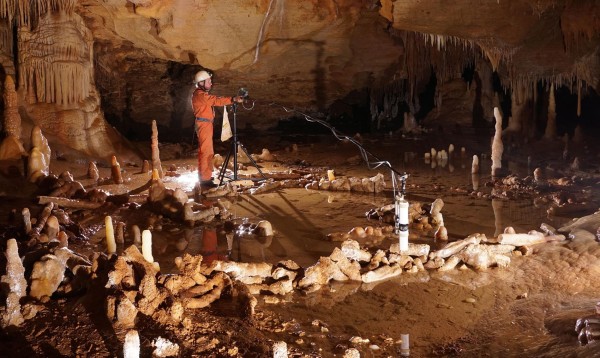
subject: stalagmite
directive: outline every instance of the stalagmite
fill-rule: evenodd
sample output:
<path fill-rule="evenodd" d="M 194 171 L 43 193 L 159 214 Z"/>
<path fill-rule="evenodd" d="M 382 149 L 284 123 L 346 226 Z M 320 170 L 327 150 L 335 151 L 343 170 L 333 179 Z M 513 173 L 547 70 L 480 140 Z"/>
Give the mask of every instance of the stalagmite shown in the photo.
<path fill-rule="evenodd" d="M 18 97 L 12 76 L 7 75 L 5 79 L 4 88 L 4 129 L 6 136 L 2 141 L 0 145 L 0 160 L 19 160 L 26 153 L 21 140 L 21 118 L 18 111 Z"/>
<path fill-rule="evenodd" d="M 448 241 L 448 234 L 447 230 L 445 226 L 439 226 L 438 230 L 436 231 L 434 236 L 436 240 Z"/>
<path fill-rule="evenodd" d="M 473 191 L 477 191 L 479 189 L 480 175 L 479 173 L 475 173 L 471 174 L 472 187 Z"/>
<path fill-rule="evenodd" d="M 159 270 L 159 266 L 157 262 L 155 262 L 153 257 L 152 250 L 152 233 L 148 230 L 144 230 L 142 233 L 142 254 L 145 260 L 148 262 L 153 264 L 156 270 Z"/>
<path fill-rule="evenodd" d="M 68 236 L 65 231 L 59 231 L 58 236 L 57 234 L 57 239 L 59 243 L 60 247 L 64 247 L 67 248 L 68 246 Z"/>
<path fill-rule="evenodd" d="M 361 279 L 363 283 L 370 283 L 379 281 L 391 278 L 400 275 L 402 272 L 402 266 L 395 264 L 390 265 L 384 265 L 373 270 L 365 273 L 361 275 Z"/>
<path fill-rule="evenodd" d="M 140 229 L 138 225 L 133 225 L 132 228 L 132 240 L 133 244 L 137 246 L 141 246 L 142 243 L 141 238 L 141 234 Z"/>
<path fill-rule="evenodd" d="M 131 330 L 126 333 L 124 345 L 123 350 L 123 358 L 140 358 L 140 341 L 138 332 L 135 330 Z"/>
<path fill-rule="evenodd" d="M 218 207 L 210 207 L 204 210 L 194 211 L 193 206 L 194 208 L 194 203 L 190 202 L 185 202 L 183 210 L 183 216 L 184 220 L 193 223 L 197 221 L 202 221 L 207 222 L 213 220 L 215 216 L 219 214 L 220 210 Z"/>
<path fill-rule="evenodd" d="M 582 82 L 583 81 L 579 80 L 577 82 L 577 117 L 580 117 L 581 115 L 581 101 L 582 97 L 581 96 L 582 86 Z"/>
<path fill-rule="evenodd" d="M 478 244 L 481 242 L 481 238 L 477 235 L 473 235 L 461 240 L 457 241 L 447 244 L 444 248 L 430 253 L 430 259 L 437 258 L 447 258 L 457 253 L 467 246 L 471 244 Z"/>
<path fill-rule="evenodd" d="M 503 149 L 504 149 L 501 136 L 502 136 L 502 116 L 497 106 L 494 109 L 494 116 L 496 120 L 495 129 L 495 133 L 492 144 L 491 153 L 492 151 L 491 157 L 492 161 L 491 172 L 492 176 L 495 176 L 499 174 L 499 170 L 502 166 L 501 160 L 502 160 Z"/>
<path fill-rule="evenodd" d="M 172 342 L 167 339 L 159 337 L 152 342 L 152 347 L 155 348 L 151 356 L 158 358 L 169 357 L 175 357 L 179 356 L 180 349 L 178 344 Z"/>
<path fill-rule="evenodd" d="M 30 212 L 28 208 L 23 208 L 22 210 L 22 214 L 24 222 L 25 233 L 28 234 L 30 233 L 32 229 L 31 218 Z"/>
<path fill-rule="evenodd" d="M 141 174 L 142 173 L 149 173 L 147 172 L 151 171 L 149 162 L 147 161 L 149 160 L 144 160 L 142 164 Z"/>
<path fill-rule="evenodd" d="M 443 209 L 444 204 L 443 200 L 441 198 L 437 198 L 431 205 L 430 214 L 432 220 L 432 226 L 437 230 L 440 226 L 444 226 L 444 223 L 443 216 L 441 213 L 442 207 Z"/>
<path fill-rule="evenodd" d="M 108 255 L 116 253 L 116 245 L 113 225 L 111 216 L 106 216 L 105 219 L 105 229 L 106 241 L 107 251 Z"/>
<path fill-rule="evenodd" d="M 273 231 L 272 226 L 270 222 L 265 220 L 262 220 L 258 222 L 256 230 L 258 235 L 264 237 L 268 236 L 272 236 L 274 234 Z"/>
<path fill-rule="evenodd" d="M 471 172 L 472 174 L 476 174 L 479 173 L 479 159 L 477 155 L 473 155 L 472 165 Z"/>
<path fill-rule="evenodd" d="M 164 177 L 161 164 L 160 157 L 159 149 L 158 132 L 157 127 L 156 120 L 153 120 L 152 123 L 151 149 L 152 165 L 152 170 L 157 170 L 159 178 L 163 178 Z"/>
<path fill-rule="evenodd" d="M 538 167 L 539 168 L 535 168 L 533 174 L 535 183 L 541 183 L 543 179 L 543 173 L 542 169 Z"/>
<path fill-rule="evenodd" d="M 273 353 L 273 358 L 287 358 L 288 356 L 288 350 L 286 342 L 282 341 L 278 341 L 278 342 L 273 343 L 273 349 L 272 347 Z"/>
<path fill-rule="evenodd" d="M 35 236 L 41 235 L 40 234 L 45 226 L 48 219 L 51 214 L 54 207 L 54 203 L 48 203 L 44 208 L 39 216 L 37 220 L 36 225 L 32 230 L 32 234 Z"/>
<path fill-rule="evenodd" d="M 95 181 L 98 181 L 99 177 L 99 174 L 98 169 L 95 162 L 91 161 L 88 164 L 87 177 Z"/>
<path fill-rule="evenodd" d="M 505 245 L 522 246 L 532 245 L 552 241 L 561 241 L 565 240 L 565 236 L 563 235 L 547 236 L 540 232 L 535 231 L 531 231 L 528 233 L 520 233 L 522 234 L 515 233 L 513 234 L 509 233 L 505 233 L 498 235 L 498 243 Z"/>
<path fill-rule="evenodd" d="M 56 239 L 59 231 L 59 224 L 58 220 L 55 215 L 50 215 L 47 221 L 46 226 L 46 232 L 49 241 Z"/>
<path fill-rule="evenodd" d="M 554 85 L 552 84 L 550 88 L 549 100 L 548 107 L 548 114 L 545 132 L 544 134 L 544 138 L 549 139 L 555 139 L 557 135 L 556 120 L 556 107 L 555 96 Z"/>
<path fill-rule="evenodd" d="M 85 200 L 71 199 L 64 198 L 60 197 L 40 196 L 39 195 L 38 200 L 39 204 L 53 203 L 62 207 L 76 209 L 96 209 L 100 207 L 105 204 L 102 202 L 94 202 Z"/>
<path fill-rule="evenodd" d="M 123 184 L 123 180 L 119 162 L 117 160 L 116 156 L 113 155 L 111 159 L 111 178 L 115 184 Z"/>
<path fill-rule="evenodd" d="M 1 277 L 0 282 L 2 282 L 6 297 L 6 305 L 5 309 L 2 313 L 2 327 L 5 328 L 9 326 L 19 326 L 24 320 L 21 311 L 20 299 L 26 295 L 27 286 L 27 282 L 24 275 L 25 269 L 19 255 L 17 243 L 15 239 L 9 239 L 7 242 L 6 254 L 6 274 Z"/>
<path fill-rule="evenodd" d="M 40 152 L 43 156 L 45 168 L 45 170 L 41 170 L 47 175 L 48 173 L 48 169 L 50 164 L 51 150 L 47 140 L 43 134 L 40 127 L 36 125 L 33 128 L 31 133 L 30 140 L 32 148 L 38 148 Z"/>
<path fill-rule="evenodd" d="M 18 109 L 18 98 L 13 77 L 8 74 L 5 79 L 3 96 L 4 102 L 4 131 L 7 136 L 13 136 L 20 141 L 21 137 L 21 118 Z"/>
<path fill-rule="evenodd" d="M 48 166 L 45 160 L 42 152 L 37 147 L 33 147 L 30 152 L 28 160 L 28 177 L 29 181 L 33 183 L 37 181 L 41 177 L 48 175 Z"/>
<path fill-rule="evenodd" d="M 117 225 L 115 235 L 115 239 L 116 243 L 123 244 L 124 242 L 124 237 L 125 223 L 120 221 L 116 223 L 118 224 Z"/>

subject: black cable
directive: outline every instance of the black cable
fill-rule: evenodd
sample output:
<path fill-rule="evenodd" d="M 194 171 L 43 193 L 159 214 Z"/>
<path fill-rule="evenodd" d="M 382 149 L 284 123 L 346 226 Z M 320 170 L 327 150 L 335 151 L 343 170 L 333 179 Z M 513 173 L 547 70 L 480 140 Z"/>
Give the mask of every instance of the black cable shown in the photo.
<path fill-rule="evenodd" d="M 320 124 L 329 129 L 338 140 L 346 140 L 357 146 L 362 157 L 370 170 L 376 169 L 382 166 L 387 166 L 391 173 L 394 197 L 399 190 L 402 197 L 405 195 L 405 184 L 408 174 L 406 173 L 401 173 L 392 167 L 389 161 L 385 161 L 381 160 L 373 154 L 365 149 L 358 141 L 342 133 L 325 121 L 312 117 L 307 114 L 293 108 L 289 108 L 283 105 L 271 101 L 268 106 L 276 106 L 282 108 L 284 111 L 296 113 L 304 117 L 306 121 Z M 248 102 L 252 102 L 252 106 L 248 110 L 254 108 L 256 100 L 247 100 Z M 370 157 L 376 160 L 374 162 L 369 161 Z M 397 183 L 399 179 L 402 183 Z"/>

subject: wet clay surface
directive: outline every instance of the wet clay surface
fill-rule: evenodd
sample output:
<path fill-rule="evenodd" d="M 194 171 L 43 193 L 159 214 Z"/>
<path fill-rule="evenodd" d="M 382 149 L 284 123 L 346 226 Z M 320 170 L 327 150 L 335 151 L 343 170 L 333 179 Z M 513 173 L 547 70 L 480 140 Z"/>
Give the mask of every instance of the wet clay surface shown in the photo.
<path fill-rule="evenodd" d="M 151 356 L 151 341 L 161 335 L 181 345 L 180 356 L 270 356 L 272 341 L 285 341 L 292 356 L 342 356 L 347 348 L 356 347 L 364 357 L 383 357 L 399 355 L 401 334 L 410 334 L 411 356 L 513 357 L 595 356 L 600 351 L 592 344 L 580 348 L 574 330 L 575 319 L 592 313 L 600 291 L 600 250 L 597 242 L 583 237 L 562 242 L 537 245 L 530 256 L 513 256 L 510 266 L 479 272 L 469 268 L 444 272 L 403 273 L 399 277 L 370 284 L 334 282 L 312 293 L 297 292 L 281 297 L 258 296 L 257 314 L 250 320 L 237 317 L 235 300 L 224 298 L 207 308 L 188 312 L 193 325 L 163 326 L 142 315 L 136 324 L 142 338 L 142 356 Z M 381 194 L 362 194 L 296 189 L 282 189 L 262 194 L 221 198 L 228 203 L 235 225 L 268 219 L 275 232 L 272 237 L 240 236 L 228 243 L 220 221 L 191 227 L 148 212 L 142 208 L 106 206 L 92 212 L 74 212 L 70 216 L 85 229 L 79 240 L 72 240 L 68 247 L 85 255 L 104 250 L 104 216 L 143 228 L 153 226 L 153 254 L 163 273 L 175 272 L 174 259 L 186 253 L 203 255 L 205 263 L 215 259 L 248 262 L 275 262 L 290 259 L 306 268 L 341 244 L 326 240 L 330 232 L 346 232 L 357 226 L 380 225 L 364 216 L 368 210 L 393 203 L 393 193 L 390 186 Z M 378 157 L 387 159 L 396 170 L 408 173 L 407 200 L 429 204 L 438 197 L 444 200 L 443 214 L 450 241 L 462 239 L 475 232 L 495 237 L 510 225 L 518 232 L 539 229 L 541 222 L 558 228 L 573 218 L 590 214 L 597 210 L 598 158 L 591 154 L 581 172 L 569 172 L 569 177 L 583 172 L 592 177 L 578 187 L 570 186 L 564 195 L 585 199 L 588 208 L 561 216 L 548 216 L 548 209 L 554 204 L 549 194 L 526 190 L 516 195 L 491 198 L 490 161 L 483 155 L 479 178 L 471 176 L 471 156 L 488 152 L 476 139 L 471 144 L 455 143 L 456 151 L 447 163 L 426 163 L 422 156 L 433 145 L 446 149 L 449 143 L 440 136 L 428 138 L 363 138 L 363 144 Z M 2 356 L 69 356 L 120 356 L 125 331 L 114 330 L 102 312 L 102 296 L 89 293 L 50 300 L 35 318 L 1 333 Z M 389 181 L 389 172 L 383 167 L 370 171 L 352 144 L 338 142 L 329 137 L 299 138 L 298 152 L 286 151 L 287 141 L 270 144 L 277 161 L 260 163 L 261 170 L 268 172 L 296 168 L 334 169 L 336 176 L 373 176 L 380 171 Z M 521 177 L 529 176 L 537 165 L 545 164 L 549 179 L 553 173 L 566 173 L 567 162 L 541 163 L 535 155 L 560 158 L 559 147 L 554 154 L 531 148 L 506 157 L 509 171 Z M 163 166 L 173 168 L 176 176 L 164 178 L 166 187 L 180 186 L 192 196 L 195 179 L 194 159 L 163 160 Z M 8 221 L 10 209 L 28 206 L 35 212 L 32 196 L 36 189 L 26 184 L 15 198 L 6 188 L 2 217 L 6 239 L 15 224 Z M 139 174 L 139 168 L 129 167 L 123 169 L 129 181 L 123 185 L 105 185 L 101 188 L 118 194 L 140 186 L 150 178 L 148 173 Z M 52 171 L 58 173 L 67 169 L 86 186 L 92 185 L 85 177 L 85 163 L 53 161 Z M 433 251 L 446 243 L 435 241 L 432 234 L 412 230 L 410 242 L 431 244 Z M 388 238 L 375 242 L 360 242 L 372 251 L 388 248 L 395 240 Z M 109 168 L 100 168 L 101 176 L 108 176 Z M 242 173 L 257 171 L 251 164 Z M 466 145 L 466 155 L 460 155 L 460 146 Z M 528 166 L 524 154 L 533 158 Z"/>

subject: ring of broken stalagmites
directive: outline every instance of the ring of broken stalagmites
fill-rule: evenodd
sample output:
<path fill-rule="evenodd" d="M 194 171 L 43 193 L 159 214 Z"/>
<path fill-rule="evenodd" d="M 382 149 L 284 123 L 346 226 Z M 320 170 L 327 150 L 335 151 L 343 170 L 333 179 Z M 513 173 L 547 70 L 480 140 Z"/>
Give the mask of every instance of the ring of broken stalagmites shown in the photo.
<path fill-rule="evenodd" d="M 270 178 L 264 181 L 257 187 L 251 187 L 244 191 L 252 195 L 268 192 L 279 189 L 290 188 L 303 188 L 317 190 L 340 191 L 366 193 L 381 193 L 385 188 L 385 183 L 383 174 L 378 174 L 369 178 L 362 178 L 352 177 L 329 180 L 314 174 L 309 174 L 297 179 L 291 179 L 275 180 L 279 178 L 283 178 L 291 176 L 295 176 L 295 174 L 280 173 L 279 175 L 269 174 L 271 176 L 276 176 L 276 178 Z M 232 186 L 228 187 L 229 183 L 224 186 L 210 189 L 202 193 L 205 197 L 213 197 L 233 195 L 243 191 L 242 187 Z"/>
<path fill-rule="evenodd" d="M 536 206 L 548 206 L 548 214 L 562 216 L 577 216 L 586 214 L 592 212 L 596 209 L 595 205 L 589 201 L 591 195 L 591 191 L 581 190 L 582 187 L 594 185 L 598 179 L 589 174 L 587 178 L 582 175 L 575 175 L 570 177 L 564 176 L 553 179 L 546 178 L 541 174 L 542 170 L 536 167 L 533 177 L 520 178 L 514 175 L 510 175 L 492 182 L 493 188 L 490 196 L 493 198 L 505 199 L 520 198 L 533 198 Z M 480 193 L 474 191 L 471 194 L 479 196 Z M 487 197 L 485 194 L 480 196 Z"/>
<path fill-rule="evenodd" d="M 414 239 L 420 235 L 422 236 L 433 235 L 436 240 L 447 241 L 448 236 L 441 211 L 443 209 L 444 203 L 441 198 L 436 198 L 431 204 L 427 204 L 414 201 L 409 205 L 409 238 Z M 395 224 L 395 204 L 389 204 L 379 208 L 375 208 L 364 213 L 369 220 L 376 220 L 382 223 L 391 224 Z M 338 234 L 329 238 L 332 240 L 339 241 L 349 238 L 357 239 L 356 235 L 363 236 L 361 228 L 355 228 L 346 234 Z M 384 226 L 383 230 L 385 234 L 391 237 L 393 233 L 389 231 L 394 229 L 390 226 Z M 366 235 L 372 235 L 367 232 Z"/>
<path fill-rule="evenodd" d="M 545 233 L 520 234 L 508 232 L 490 240 L 480 233 L 449 244 L 437 251 L 430 251 L 430 245 L 409 243 L 407 250 L 401 252 L 397 243 L 392 244 L 388 250 L 378 250 L 373 253 L 363 248 L 354 240 L 346 240 L 327 257 L 321 257 L 317 263 L 305 269 L 289 259 L 276 264 L 215 261 L 203 266 L 201 256 L 185 255 L 174 260 L 179 273 L 163 275 L 135 246 L 129 246 L 121 255 L 96 253 L 89 260 L 52 241 L 20 253 L 16 239 L 8 240 L 6 253 L 7 261 L 6 273 L 1 280 L 10 289 L 2 315 L 2 326 L 19 325 L 25 319 L 32 318 L 43 306 L 33 303 L 20 304 L 25 296 L 42 302 L 69 294 L 82 294 L 93 285 L 104 290 L 108 303 L 105 307 L 107 316 L 116 328 L 135 328 L 137 314 L 141 313 L 164 325 L 181 324 L 185 327 L 192 325 L 194 321 L 184 319 L 186 310 L 206 307 L 223 296 L 236 295 L 243 305 L 239 315 L 252 318 L 258 301 L 255 294 L 285 295 L 295 290 L 314 291 L 333 281 L 355 281 L 367 284 L 395 277 L 403 272 L 416 273 L 429 270 L 446 271 L 459 267 L 484 270 L 492 266 L 507 267 L 513 255 L 519 255 L 524 247 L 564 238 L 548 226 Z M 591 217 L 583 218 L 558 231 L 580 230 L 590 223 L 598 223 L 599 212 Z M 25 272 L 32 272 L 27 278 Z M 271 298 L 268 302 L 277 302 Z"/>
<path fill-rule="evenodd" d="M 183 221 L 193 224 L 197 222 L 207 222 L 213 220 L 215 216 L 219 215 L 222 209 L 218 206 L 208 207 L 189 201 L 188 195 L 180 188 L 172 189 L 166 188 L 162 181 L 157 177 L 157 172 L 153 170 L 153 176 L 147 183 L 140 187 L 123 194 L 111 195 L 101 189 L 96 188 L 87 191 L 81 183 L 73 180 L 71 175 L 67 172 L 58 177 L 51 175 L 38 179 L 38 184 L 43 192 L 49 192 L 49 196 L 39 196 L 39 204 L 45 204 L 52 203 L 65 208 L 76 209 L 96 209 L 108 203 L 117 205 L 145 203 L 151 210 L 176 220 Z M 148 194 L 139 194 L 147 190 Z"/>

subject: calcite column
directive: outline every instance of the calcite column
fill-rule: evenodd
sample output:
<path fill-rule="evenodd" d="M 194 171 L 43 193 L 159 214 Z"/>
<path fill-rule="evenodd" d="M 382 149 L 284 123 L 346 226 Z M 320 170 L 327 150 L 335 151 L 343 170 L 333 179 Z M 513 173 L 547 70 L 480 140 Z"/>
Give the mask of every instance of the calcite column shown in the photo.
<path fill-rule="evenodd" d="M 3 97 L 5 106 L 4 111 L 4 128 L 7 136 L 13 136 L 19 141 L 21 137 L 21 118 L 18 111 L 18 96 L 15 87 L 14 79 L 9 75 L 5 78 L 4 89 L 4 93 Z"/>
<path fill-rule="evenodd" d="M 21 140 L 21 118 L 18 109 L 18 97 L 12 76 L 8 75 L 5 80 L 3 97 L 5 106 L 4 111 L 4 128 L 6 136 L 0 145 L 0 160 L 19 160 L 26 153 Z"/>

